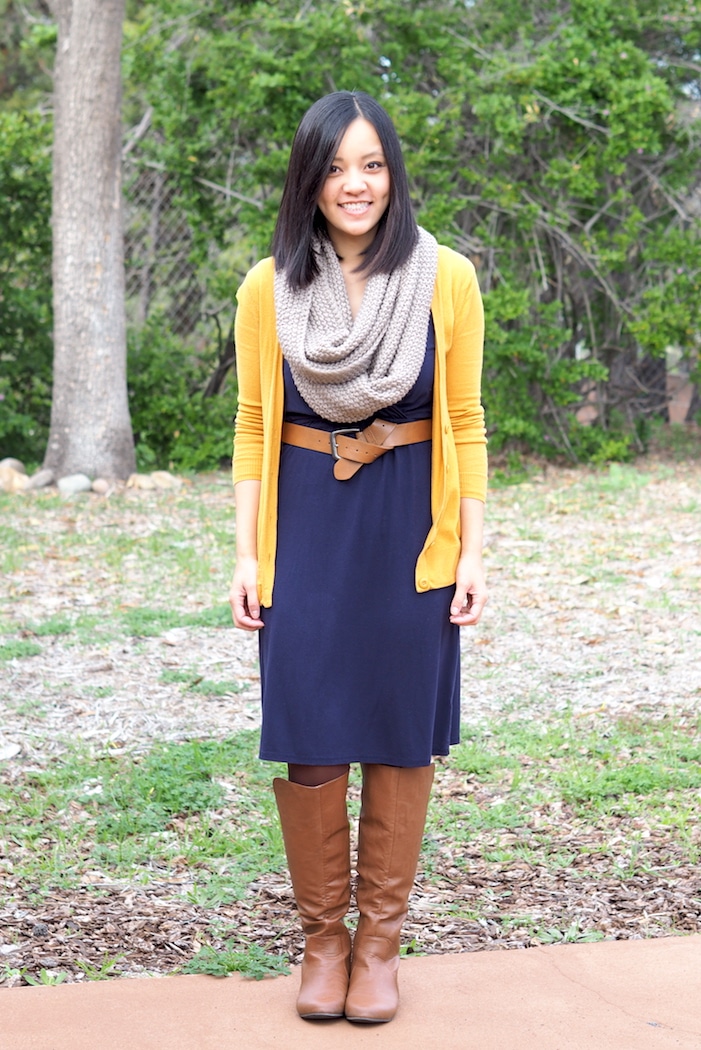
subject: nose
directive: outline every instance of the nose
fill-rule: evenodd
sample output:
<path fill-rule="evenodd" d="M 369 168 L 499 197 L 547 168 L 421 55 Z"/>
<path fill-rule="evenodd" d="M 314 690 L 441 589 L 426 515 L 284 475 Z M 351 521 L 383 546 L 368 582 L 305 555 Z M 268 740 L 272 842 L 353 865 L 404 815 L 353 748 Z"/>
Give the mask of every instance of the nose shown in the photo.
<path fill-rule="evenodd" d="M 363 174 L 360 169 L 349 169 L 346 174 L 346 178 L 343 187 L 345 192 L 352 193 L 362 192 L 366 187 L 366 182 Z"/>

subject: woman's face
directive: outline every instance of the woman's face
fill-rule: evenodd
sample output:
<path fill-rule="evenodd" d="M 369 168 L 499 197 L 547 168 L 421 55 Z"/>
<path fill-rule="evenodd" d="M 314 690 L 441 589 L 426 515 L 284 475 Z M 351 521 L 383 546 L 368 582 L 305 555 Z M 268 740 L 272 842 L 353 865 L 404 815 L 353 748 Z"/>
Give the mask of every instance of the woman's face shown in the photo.
<path fill-rule="evenodd" d="M 317 203 L 327 223 L 328 233 L 337 252 L 342 257 L 350 251 L 364 251 L 373 240 L 379 223 L 388 206 L 390 197 L 390 177 L 380 140 L 373 125 L 360 116 L 349 125 L 339 145 Z"/>

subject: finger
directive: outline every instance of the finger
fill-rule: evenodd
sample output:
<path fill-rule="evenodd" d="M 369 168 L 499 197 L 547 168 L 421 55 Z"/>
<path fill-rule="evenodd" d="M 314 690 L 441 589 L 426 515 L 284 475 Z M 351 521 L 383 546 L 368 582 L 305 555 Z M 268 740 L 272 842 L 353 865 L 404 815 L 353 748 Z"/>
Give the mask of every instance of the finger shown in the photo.
<path fill-rule="evenodd" d="M 450 604 L 450 616 L 459 616 L 464 611 L 468 596 L 464 589 L 456 586 Z"/>
<path fill-rule="evenodd" d="M 451 603 L 450 610 L 451 616 L 457 616 L 462 615 L 471 608 L 472 602 L 472 595 L 463 587 L 456 587 Z"/>
<path fill-rule="evenodd" d="M 260 630 L 264 625 L 263 621 L 259 619 L 254 619 L 246 614 L 241 615 L 235 615 L 234 620 L 235 626 L 241 629 L 252 632 Z"/>
<path fill-rule="evenodd" d="M 245 592 L 232 592 L 230 596 L 230 603 L 232 610 L 233 619 L 236 626 L 242 629 L 250 631 L 254 631 L 258 630 L 264 626 L 263 622 L 260 618 L 260 607 L 256 594 L 255 601 L 256 604 L 255 611 L 250 609 L 247 597 Z"/>
<path fill-rule="evenodd" d="M 451 609 L 450 622 L 460 626 L 470 626 L 478 624 L 487 601 L 487 593 L 480 593 L 466 596 L 469 600 L 464 602 L 457 612 L 452 612 L 455 606 L 451 604 Z"/>
<path fill-rule="evenodd" d="M 257 621 L 260 619 L 260 605 L 256 586 L 247 592 L 245 598 L 245 606 L 250 617 Z"/>

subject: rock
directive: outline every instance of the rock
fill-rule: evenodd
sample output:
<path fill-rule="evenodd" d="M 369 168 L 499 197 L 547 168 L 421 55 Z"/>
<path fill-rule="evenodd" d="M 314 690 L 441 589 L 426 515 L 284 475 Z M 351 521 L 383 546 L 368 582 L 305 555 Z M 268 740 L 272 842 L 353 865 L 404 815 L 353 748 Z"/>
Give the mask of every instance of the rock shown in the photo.
<path fill-rule="evenodd" d="M 150 475 L 136 473 L 131 475 L 127 481 L 127 488 L 133 488 L 143 490 L 151 490 L 156 488 L 156 484 Z"/>
<path fill-rule="evenodd" d="M 161 489 L 173 489 L 180 488 L 182 484 L 182 480 L 166 471 L 155 471 L 151 473 L 151 478 L 156 488 Z"/>
<path fill-rule="evenodd" d="M 60 478 L 57 483 L 61 495 L 68 496 L 83 492 L 90 491 L 92 483 L 90 479 L 84 474 L 78 473 Z"/>
<path fill-rule="evenodd" d="M 106 495 L 111 490 L 112 486 L 109 481 L 103 478 L 97 478 L 92 483 L 92 491 L 100 495 Z"/>
<path fill-rule="evenodd" d="M 49 928 L 45 923 L 41 922 L 36 922 L 32 929 L 32 937 L 43 938 L 49 935 Z"/>
<path fill-rule="evenodd" d="M 22 492 L 27 488 L 28 480 L 26 473 L 17 470 L 7 463 L 11 461 L 4 461 L 4 464 L 0 464 L 0 491 L 4 491 L 10 493 Z"/>
<path fill-rule="evenodd" d="M 55 480 L 54 472 L 50 468 L 41 469 L 29 477 L 27 485 L 27 490 L 33 490 L 46 487 L 53 484 Z"/>
<path fill-rule="evenodd" d="M 22 750 L 21 745 L 11 742 L 4 743 L 0 741 L 0 761 L 6 761 L 18 755 Z"/>
<path fill-rule="evenodd" d="M 174 647 L 179 647 L 185 644 L 187 640 L 187 630 L 184 628 L 174 628 L 164 632 L 161 636 L 161 643 Z"/>
<path fill-rule="evenodd" d="M 26 469 L 23 463 L 15 458 L 7 457 L 0 461 L 0 468 L 5 467 L 10 467 L 15 471 L 22 474 L 26 474 Z"/>

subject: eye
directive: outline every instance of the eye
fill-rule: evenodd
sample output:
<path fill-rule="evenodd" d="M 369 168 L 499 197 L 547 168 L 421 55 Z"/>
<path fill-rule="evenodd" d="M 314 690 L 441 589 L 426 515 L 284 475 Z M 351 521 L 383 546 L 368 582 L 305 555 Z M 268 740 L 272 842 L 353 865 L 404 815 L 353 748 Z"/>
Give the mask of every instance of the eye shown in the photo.
<path fill-rule="evenodd" d="M 370 161 L 367 166 L 371 170 L 380 170 L 385 166 L 383 162 L 377 161 Z"/>
<path fill-rule="evenodd" d="M 337 166 L 332 164 L 329 168 L 328 174 L 331 175 L 336 174 L 340 172 L 340 170 Z"/>

